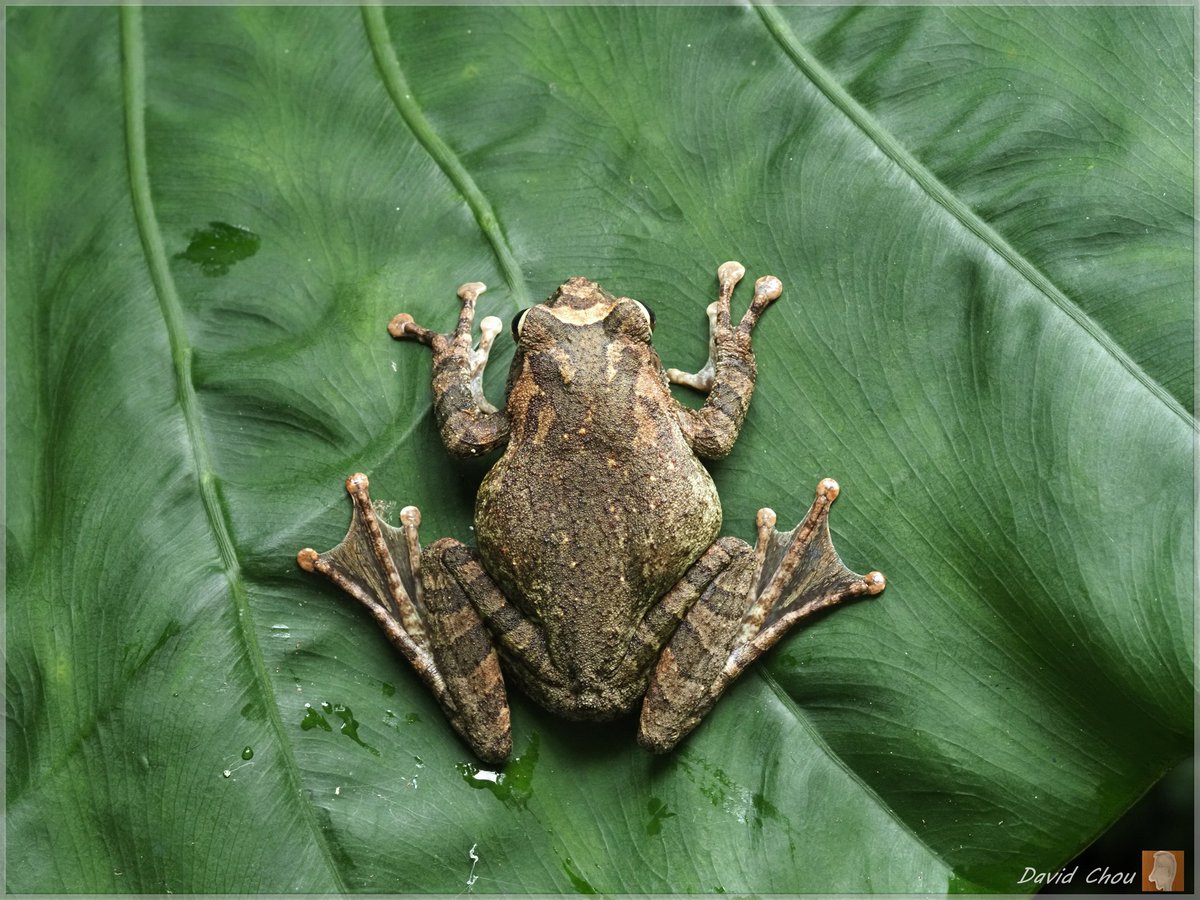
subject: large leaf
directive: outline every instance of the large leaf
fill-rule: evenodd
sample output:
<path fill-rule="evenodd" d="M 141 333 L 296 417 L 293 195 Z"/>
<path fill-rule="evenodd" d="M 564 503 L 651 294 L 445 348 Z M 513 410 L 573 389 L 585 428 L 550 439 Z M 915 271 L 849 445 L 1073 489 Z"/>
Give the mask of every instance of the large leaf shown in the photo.
<path fill-rule="evenodd" d="M 1027 865 L 1051 870 L 1088 842 L 1189 749 L 1192 724 L 1192 419 L 1171 395 L 1190 401 L 1191 151 L 1189 9 L 879 9 L 409 8 L 9 9 L 8 14 L 8 885 L 11 890 L 737 891 L 1015 889 Z M 739 446 L 715 471 L 729 532 L 751 538 L 754 509 L 768 504 L 793 523 L 825 474 L 843 483 L 831 528 L 849 565 L 888 573 L 888 592 L 800 631 L 735 686 L 679 752 L 654 759 L 633 745 L 633 724 L 573 725 L 515 701 L 516 758 L 501 776 L 476 770 L 425 690 L 360 610 L 294 567 L 299 546 L 332 547 L 350 518 L 341 478 L 364 469 L 379 496 L 423 507 L 423 535 L 469 537 L 471 495 L 483 468 L 448 461 L 430 423 L 427 353 L 389 340 L 382 327 L 401 308 L 435 327 L 452 323 L 458 282 L 488 281 L 484 311 L 507 316 L 577 273 L 653 304 L 662 356 L 686 368 L 702 360 L 714 265 L 732 257 L 787 287 L 759 329 L 760 388 Z M 510 345 L 503 345 L 487 385 L 497 398 Z"/>

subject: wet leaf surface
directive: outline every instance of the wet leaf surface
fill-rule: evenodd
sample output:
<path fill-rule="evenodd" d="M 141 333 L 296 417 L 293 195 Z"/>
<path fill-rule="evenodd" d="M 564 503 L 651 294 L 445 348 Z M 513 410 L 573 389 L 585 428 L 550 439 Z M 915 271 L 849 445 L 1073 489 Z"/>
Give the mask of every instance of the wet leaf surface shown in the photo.
<path fill-rule="evenodd" d="M 1192 10 L 1183 7 L 857 8 L 155 8 L 145 9 L 11 8 L 8 14 L 7 872 L 10 891 L 732 892 L 1014 890 L 1026 866 L 1052 870 L 1095 837 L 1192 746 Z M 715 265 L 732 257 L 786 285 L 758 332 L 760 380 L 748 426 L 731 457 L 713 468 L 730 532 L 750 539 L 758 506 L 794 523 L 824 475 L 842 482 L 831 529 L 849 566 L 887 572 L 888 592 L 799 631 L 740 681 L 678 753 L 654 759 L 635 747 L 633 723 L 568 724 L 516 698 L 515 757 L 504 771 L 480 770 L 368 617 L 294 565 L 300 546 L 332 547 L 350 517 L 341 479 L 366 470 L 379 497 L 422 506 L 424 537 L 470 537 L 471 498 L 486 464 L 457 465 L 442 453 L 430 417 L 427 354 L 388 339 L 384 325 L 401 309 L 435 328 L 451 324 L 459 282 L 488 282 L 483 311 L 507 318 L 578 273 L 655 307 L 659 353 L 682 369 L 702 361 Z M 511 344 L 502 345 L 486 385 L 498 400 Z"/>

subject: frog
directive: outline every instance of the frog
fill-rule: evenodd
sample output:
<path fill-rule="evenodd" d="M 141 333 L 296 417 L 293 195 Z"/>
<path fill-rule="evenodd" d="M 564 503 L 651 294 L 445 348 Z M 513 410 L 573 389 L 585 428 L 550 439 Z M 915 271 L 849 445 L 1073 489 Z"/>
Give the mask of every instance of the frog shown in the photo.
<path fill-rule="evenodd" d="M 344 541 L 324 554 L 305 547 L 296 557 L 301 568 L 324 576 L 367 610 L 435 696 L 452 726 L 481 761 L 500 765 L 512 752 L 512 732 L 506 677 L 538 705 L 572 720 L 606 721 L 639 711 L 637 742 L 652 752 L 669 752 L 700 724 L 729 684 L 794 626 L 855 598 L 877 596 L 887 583 L 880 571 L 857 575 L 843 564 L 829 537 L 828 513 L 841 488 L 833 478 L 820 479 L 809 511 L 792 530 L 780 531 L 772 508 L 757 511 L 755 544 L 721 534 L 723 507 L 705 461 L 730 454 L 746 419 L 758 374 L 751 336 L 763 313 L 783 292 L 777 276 L 761 276 L 741 320 L 733 321 L 730 302 L 746 268 L 732 260 L 717 267 L 717 298 L 708 305 L 709 356 L 696 373 L 664 367 L 652 341 L 657 319 L 646 303 L 610 292 L 582 275 L 567 279 L 543 302 L 520 312 L 511 322 L 515 348 L 500 409 L 483 394 L 483 372 L 502 325 L 496 316 L 485 317 L 474 340 L 475 308 L 487 285 L 471 281 L 458 288 L 459 316 L 453 331 L 436 333 L 402 312 L 387 324 L 392 338 L 425 344 L 432 352 L 432 410 L 440 437 L 450 455 L 467 459 L 502 451 L 477 488 L 474 513 L 475 546 L 445 536 L 422 547 L 417 506 L 401 508 L 398 527 L 385 522 L 362 472 L 346 478 L 352 519 Z M 682 403 L 671 392 L 672 383 L 696 390 L 705 397 L 698 407 Z"/>

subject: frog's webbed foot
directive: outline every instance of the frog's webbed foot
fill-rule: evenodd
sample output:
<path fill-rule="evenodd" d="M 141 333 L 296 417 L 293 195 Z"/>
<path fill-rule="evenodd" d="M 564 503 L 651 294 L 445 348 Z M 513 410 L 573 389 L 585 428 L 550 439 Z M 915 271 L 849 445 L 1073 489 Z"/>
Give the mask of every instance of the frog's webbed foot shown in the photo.
<path fill-rule="evenodd" d="M 876 596 L 886 588 L 886 580 L 882 573 L 873 571 L 864 576 L 854 573 L 843 564 L 833 545 L 828 526 L 829 508 L 840 492 L 838 482 L 827 477 L 818 484 L 814 501 L 804 519 L 797 527 L 787 532 L 775 531 L 776 514 L 768 508 L 760 510 L 757 517 L 758 533 L 755 549 L 757 578 L 754 601 L 746 613 L 735 650 L 726 666 L 730 681 L 796 623 L 822 610 L 859 596 Z"/>
<path fill-rule="evenodd" d="M 480 323 L 480 338 L 477 346 L 472 347 L 472 329 L 477 301 L 487 288 L 482 282 L 470 282 L 460 286 L 457 292 L 461 305 L 458 323 L 453 331 L 446 333 L 436 332 L 417 324 L 408 313 L 396 314 L 388 325 L 389 335 L 398 340 L 414 340 L 430 347 L 433 352 L 433 387 L 435 414 L 443 441 L 451 453 L 460 456 L 474 456 L 494 449 L 507 439 L 509 427 L 507 414 L 489 402 L 483 392 L 482 379 L 493 344 L 503 326 L 496 316 L 487 316 Z"/>
<path fill-rule="evenodd" d="M 815 499 L 803 521 L 789 532 L 775 530 L 776 514 L 768 508 L 758 511 L 758 536 L 752 552 L 745 544 L 743 562 L 718 576 L 690 610 L 660 657 L 643 705 L 639 741 L 659 753 L 670 749 L 697 725 L 726 687 L 792 627 L 814 614 L 857 597 L 879 595 L 887 584 L 879 571 L 860 576 L 847 568 L 839 558 L 828 531 L 828 511 L 839 490 L 836 481 L 826 478 L 818 485 Z"/>
<path fill-rule="evenodd" d="M 718 376 L 718 361 L 721 347 L 737 340 L 742 335 L 748 350 L 750 335 L 766 307 L 781 295 L 782 285 L 776 276 L 763 276 L 756 281 L 753 301 L 736 327 L 732 323 L 730 304 L 733 292 L 746 273 L 744 266 L 737 261 L 728 261 L 718 268 L 718 299 L 709 305 L 706 310 L 710 331 L 709 355 L 704 366 L 696 374 L 669 367 L 665 372 L 671 382 L 687 386 L 706 393 L 712 390 Z"/>
<path fill-rule="evenodd" d="M 406 507 L 400 512 L 401 528 L 393 528 L 379 518 L 368 494 L 367 476 L 355 473 L 345 481 L 353 503 L 352 521 L 344 541 L 323 554 L 306 547 L 296 557 L 301 568 L 322 574 L 367 609 L 391 641 L 435 695 L 453 726 L 483 761 L 501 763 L 511 750 L 508 706 L 498 658 L 480 618 L 442 564 L 439 541 L 422 553 L 418 533 L 420 514 L 416 507 Z"/>

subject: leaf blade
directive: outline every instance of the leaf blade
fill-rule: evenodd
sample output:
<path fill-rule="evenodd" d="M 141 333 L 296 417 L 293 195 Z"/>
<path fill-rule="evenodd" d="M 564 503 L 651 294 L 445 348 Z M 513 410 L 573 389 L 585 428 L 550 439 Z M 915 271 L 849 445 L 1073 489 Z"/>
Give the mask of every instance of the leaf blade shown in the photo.
<path fill-rule="evenodd" d="M 944 890 L 966 882 L 1011 890 L 1025 859 L 1052 867 L 1112 816 L 1188 745 L 1191 670 L 1186 608 L 1190 510 L 1172 487 L 1186 481 L 1191 432 L 1067 315 L 936 204 L 797 73 L 754 10 L 386 10 L 383 19 L 422 116 L 475 184 L 499 223 L 490 237 L 462 189 L 406 125 L 375 59 L 382 38 L 354 10 L 147 10 L 147 175 L 193 361 L 198 439 L 181 422 L 171 352 L 129 213 L 97 251 L 80 253 L 102 212 L 128 201 L 111 40 L 74 77 L 83 115 L 55 152 L 33 126 L 57 98 L 33 91 L 13 113 L 18 190 L 8 229 L 31 235 L 9 262 L 18 348 L 9 402 L 20 425 L 9 460 L 36 460 L 38 476 L 16 491 L 10 559 L 10 785 L 35 784 L 36 804 L 10 790 L 10 846 L 37 863 L 11 885 L 241 890 L 344 885 L 358 889 L 459 890 L 477 873 L 476 890 Z M 427 361 L 391 346 L 381 327 L 402 304 L 433 326 L 453 319 L 453 285 L 480 277 L 498 285 L 491 310 L 521 302 L 495 251 L 501 235 L 535 294 L 579 270 L 657 307 L 663 356 L 682 361 L 701 353 L 711 265 L 733 255 L 778 270 L 789 290 L 761 329 L 759 393 L 740 447 L 716 471 L 730 528 L 744 535 L 764 501 L 794 520 L 820 475 L 837 475 L 846 489 L 831 522 L 840 551 L 856 568 L 882 567 L 892 583 L 881 602 L 844 611 L 795 636 L 725 699 L 679 755 L 653 761 L 633 749 L 631 729 L 568 725 L 517 702 L 518 764 L 499 797 L 454 765 L 466 759 L 429 698 L 360 614 L 294 571 L 296 548 L 335 543 L 346 523 L 341 477 L 363 467 L 388 496 L 424 504 L 426 533 L 467 535 L 474 471 L 444 463 L 428 418 Z M 33 36 L 115 35 L 111 14 L 38 11 L 12 30 L 30 41 L 9 68 L 37 74 L 55 54 Z M 176 251 L 214 221 L 261 236 L 258 249 L 215 276 Z M 62 218 L 46 168 L 69 173 L 94 145 L 102 148 L 104 189 L 83 217 Z M 137 540 L 107 531 L 98 513 L 79 524 L 94 546 L 72 542 L 66 497 L 86 496 Z M 231 598 L 210 516 L 226 522 L 248 598 Z M 196 439 L 210 447 L 215 501 L 207 508 L 187 460 Z M 83 806 L 74 861 L 46 824 Z M 1084 731 L 1093 744 L 1038 732 L 1045 715 Z M 193 849 L 232 816 L 210 863 Z M 1051 783 L 1061 811 L 1047 817 L 1031 793 Z M 136 861 L 119 877 L 104 867 L 110 857 Z M 72 356 L 97 374 L 84 384 Z M 866 833 L 873 849 L 848 861 Z"/>

